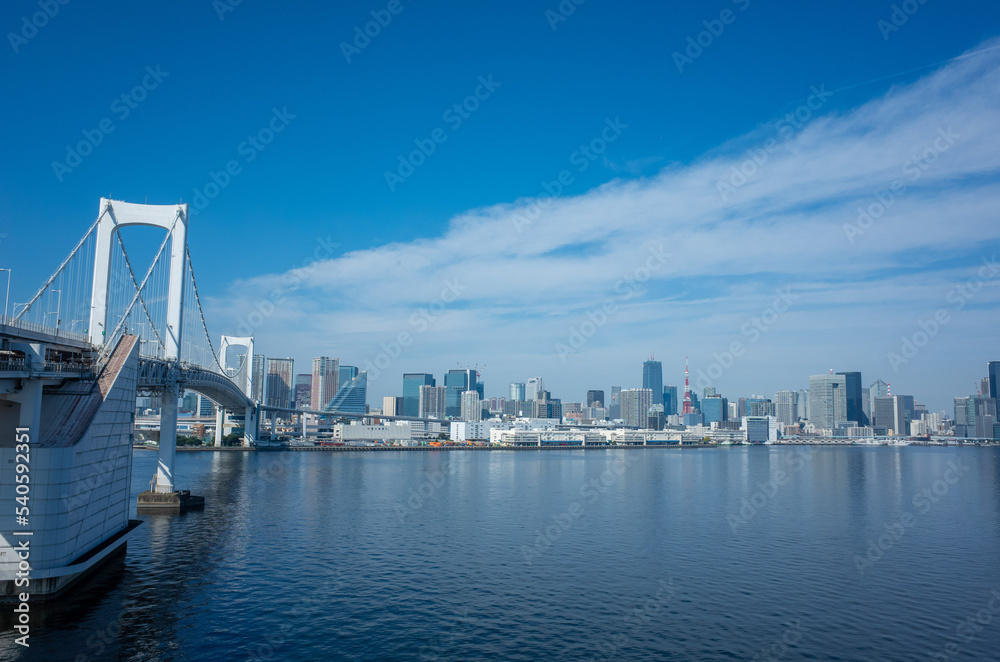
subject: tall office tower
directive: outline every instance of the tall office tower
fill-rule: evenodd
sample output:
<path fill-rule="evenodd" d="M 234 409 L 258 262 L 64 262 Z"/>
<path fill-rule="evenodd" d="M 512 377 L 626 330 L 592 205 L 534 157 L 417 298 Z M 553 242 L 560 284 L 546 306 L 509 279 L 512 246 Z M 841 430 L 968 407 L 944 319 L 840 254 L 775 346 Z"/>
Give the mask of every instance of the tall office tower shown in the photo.
<path fill-rule="evenodd" d="M 417 417 L 419 412 L 419 390 L 421 386 L 436 386 L 435 378 L 431 374 L 425 373 L 404 373 L 403 380 L 404 416 L 411 417 Z"/>
<path fill-rule="evenodd" d="M 989 361 L 988 365 L 989 395 L 984 394 L 984 397 L 988 397 L 996 399 L 1000 399 L 1000 385 L 998 385 L 998 378 L 1000 378 L 1000 361 Z"/>
<path fill-rule="evenodd" d="M 664 413 L 663 406 L 659 404 L 653 404 L 648 412 L 646 428 L 652 430 L 664 430 L 666 423 L 666 419 Z"/>
<path fill-rule="evenodd" d="M 481 415 L 482 409 L 481 402 L 478 391 L 470 390 L 461 394 L 461 404 L 460 411 L 461 421 L 477 422 L 483 420 Z"/>
<path fill-rule="evenodd" d="M 338 372 L 338 390 L 346 383 L 358 376 L 359 372 L 358 367 L 346 365 L 340 365 Z"/>
<path fill-rule="evenodd" d="M 959 425 L 965 426 L 969 425 L 972 420 L 970 409 L 973 398 L 969 397 L 959 397 L 954 399 L 954 421 L 957 427 Z"/>
<path fill-rule="evenodd" d="M 702 397 L 706 398 L 717 395 L 717 389 L 714 387 L 704 387 Z"/>
<path fill-rule="evenodd" d="M 809 376 L 809 404 L 811 420 L 818 430 L 834 430 L 837 422 L 846 421 L 847 406 L 846 401 L 846 379 L 843 375 L 826 374 Z"/>
<path fill-rule="evenodd" d="M 972 403 L 970 413 L 970 417 L 974 417 L 974 432 L 968 436 L 984 439 L 993 439 L 994 435 L 993 431 L 994 425 L 997 421 L 997 400 L 992 398 L 978 397 L 972 399 Z"/>
<path fill-rule="evenodd" d="M 867 426 L 869 423 L 863 409 L 862 394 L 863 389 L 862 384 L 862 377 L 860 372 L 839 372 L 835 374 L 844 376 L 846 380 L 847 421 L 855 421 L 859 427 Z"/>
<path fill-rule="evenodd" d="M 871 404 L 870 399 L 870 389 L 862 389 L 862 409 L 870 425 L 872 420 Z"/>
<path fill-rule="evenodd" d="M 663 399 L 665 416 L 677 415 L 679 410 L 678 393 L 678 387 L 671 385 L 666 385 L 663 390 Z"/>
<path fill-rule="evenodd" d="M 704 424 L 708 425 L 714 422 L 722 422 L 728 420 L 728 401 L 720 395 L 713 394 L 705 397 L 701 402 Z"/>
<path fill-rule="evenodd" d="M 198 415 L 203 417 L 215 415 L 216 404 L 209 398 L 198 393 Z"/>
<path fill-rule="evenodd" d="M 778 391 L 775 395 L 775 415 L 778 423 L 785 425 L 790 425 L 795 424 L 798 420 L 798 392 L 789 390 Z"/>
<path fill-rule="evenodd" d="M 419 397 L 418 410 L 420 418 L 435 418 L 444 420 L 446 416 L 446 388 L 430 385 L 421 385 L 419 388 Z"/>
<path fill-rule="evenodd" d="M 800 419 L 811 420 L 810 416 L 811 412 L 809 410 L 809 390 L 799 390 L 799 415 Z"/>
<path fill-rule="evenodd" d="M 652 357 L 643 363 L 643 373 L 642 388 L 651 390 L 655 395 L 653 404 L 663 404 L 662 399 L 663 388 L 662 369 L 662 363 L 656 360 Z"/>
<path fill-rule="evenodd" d="M 626 426 L 641 428 L 646 426 L 648 417 L 648 413 L 652 404 L 652 389 L 625 389 L 620 392 L 621 402 L 622 417 Z"/>
<path fill-rule="evenodd" d="M 384 396 L 383 399 L 382 413 L 387 416 L 403 416 L 403 398 L 398 396 Z"/>
<path fill-rule="evenodd" d="M 695 392 L 690 392 L 691 413 L 697 413 L 701 411 L 700 406 L 700 400 L 698 396 Z"/>
<path fill-rule="evenodd" d="M 540 392 L 544 390 L 543 378 L 539 377 L 534 377 L 527 380 L 526 388 L 525 399 L 530 400 L 536 400 Z"/>
<path fill-rule="evenodd" d="M 729 415 L 729 419 L 734 421 L 738 420 L 742 420 L 739 414 L 739 402 L 729 402 L 728 405 Z"/>
<path fill-rule="evenodd" d="M 981 397 L 990 397 L 990 391 L 989 376 L 981 379 L 980 384 L 979 392 Z"/>
<path fill-rule="evenodd" d="M 685 393 L 683 409 L 683 414 L 695 413 L 692 405 L 689 378 L 688 359 L 686 355 L 685 360 Z"/>
<path fill-rule="evenodd" d="M 252 387 L 251 399 L 263 403 L 265 395 L 266 385 L 266 374 L 265 372 L 266 358 L 263 354 L 254 354 L 253 359 L 251 389 Z"/>
<path fill-rule="evenodd" d="M 340 388 L 339 377 L 339 358 L 321 357 L 315 357 L 312 362 L 310 408 L 314 410 L 322 410 L 329 404 Z"/>
<path fill-rule="evenodd" d="M 308 374 L 300 374 L 296 376 L 295 389 L 295 409 L 307 409 L 311 408 L 311 383 L 312 375 Z"/>
<path fill-rule="evenodd" d="M 611 403 L 608 409 L 608 415 L 609 419 L 613 420 L 622 419 L 621 396 L 620 394 L 623 389 L 619 386 L 612 386 L 611 391 Z"/>
<path fill-rule="evenodd" d="M 602 390 L 588 390 L 586 399 L 587 407 L 604 407 L 605 400 L 604 391 Z"/>
<path fill-rule="evenodd" d="M 342 386 L 328 405 L 324 409 L 341 412 L 352 413 L 367 413 L 367 372 L 363 371 Z"/>
<path fill-rule="evenodd" d="M 446 391 L 446 415 L 451 418 L 460 418 L 462 410 L 462 394 L 467 391 L 477 391 L 477 371 L 470 369 L 453 369 L 446 372 L 444 384 Z"/>
<path fill-rule="evenodd" d="M 294 404 L 293 389 L 294 362 L 292 358 L 277 358 L 267 360 L 266 395 L 267 405 L 272 407 L 289 408 Z"/>
<path fill-rule="evenodd" d="M 897 435 L 909 435 L 909 415 L 905 408 L 904 397 L 887 395 L 874 398 L 873 412 L 874 416 L 874 426 L 883 428 Z"/>
<path fill-rule="evenodd" d="M 880 379 L 874 382 L 869 388 L 871 402 L 874 402 L 874 398 L 879 397 L 883 397 L 889 395 L 889 388 L 887 383 Z"/>
<path fill-rule="evenodd" d="M 526 385 L 522 382 L 512 382 L 509 386 L 509 401 L 522 401 L 526 400 Z"/>

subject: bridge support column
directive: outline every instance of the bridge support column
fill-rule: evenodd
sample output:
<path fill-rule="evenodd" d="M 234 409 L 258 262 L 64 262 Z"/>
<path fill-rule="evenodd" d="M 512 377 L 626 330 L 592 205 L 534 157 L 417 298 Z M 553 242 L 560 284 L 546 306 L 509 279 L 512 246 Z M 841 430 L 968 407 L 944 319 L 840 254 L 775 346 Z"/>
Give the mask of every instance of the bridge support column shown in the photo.
<path fill-rule="evenodd" d="M 255 405 L 246 407 L 244 425 L 244 446 L 250 446 L 255 445 L 258 435 L 258 410 Z"/>
<path fill-rule="evenodd" d="M 303 441 L 307 439 L 307 415 L 303 413 L 299 414 L 301 425 L 301 438 Z"/>
<path fill-rule="evenodd" d="M 221 405 L 217 407 L 216 418 L 216 425 L 214 446 L 221 447 L 224 435 L 225 410 Z"/>
<path fill-rule="evenodd" d="M 156 493 L 171 493 L 175 491 L 173 478 L 176 450 L 177 422 L 179 391 L 179 386 L 175 382 L 167 385 L 162 394 L 160 425 L 159 451 L 156 488 Z"/>
<path fill-rule="evenodd" d="M 43 392 L 43 379 L 28 379 L 23 382 L 21 392 L 13 395 L 12 400 L 19 402 L 20 410 L 18 425 L 29 429 L 33 439 L 37 439 L 39 435 Z M 45 344 L 27 344 L 13 343 L 12 348 L 23 352 L 35 370 L 40 370 L 45 361 L 46 349 Z"/>

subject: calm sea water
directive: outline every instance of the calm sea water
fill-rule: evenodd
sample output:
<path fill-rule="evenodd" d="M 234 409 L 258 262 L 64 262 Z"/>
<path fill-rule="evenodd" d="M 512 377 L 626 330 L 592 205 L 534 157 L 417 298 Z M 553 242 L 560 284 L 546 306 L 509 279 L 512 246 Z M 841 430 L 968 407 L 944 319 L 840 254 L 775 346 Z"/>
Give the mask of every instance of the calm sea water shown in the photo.
<path fill-rule="evenodd" d="M 719 449 L 502 452 L 298 453 L 179 453 L 176 468 L 182 486 L 208 498 L 205 512 L 152 516 L 133 535 L 125 561 L 102 573 L 58 607 L 35 608 L 30 650 L 15 645 L 4 605 L 1 660 L 578 660 L 1000 660 L 1000 581 L 1000 449 L 735 447 Z M 155 454 L 142 451 L 135 455 L 132 501 L 154 472 Z"/>

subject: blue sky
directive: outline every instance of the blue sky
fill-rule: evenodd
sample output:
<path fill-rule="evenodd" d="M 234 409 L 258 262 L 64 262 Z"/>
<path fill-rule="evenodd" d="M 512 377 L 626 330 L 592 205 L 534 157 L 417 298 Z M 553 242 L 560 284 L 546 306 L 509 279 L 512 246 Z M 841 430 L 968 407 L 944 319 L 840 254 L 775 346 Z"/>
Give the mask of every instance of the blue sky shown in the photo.
<path fill-rule="evenodd" d="M 834 4 L 747 1 L 668 3 L 585 1 L 557 22 L 558 2 L 437 2 L 241 3 L 224 11 L 220 2 L 67 3 L 37 31 L 23 28 L 40 3 L 15 0 L 0 11 L 5 158 L 0 166 L 0 266 L 13 268 L 11 300 L 24 301 L 40 285 L 94 219 L 100 196 L 149 203 L 191 202 L 233 160 L 239 171 L 192 221 L 190 244 L 214 332 L 237 332 L 261 302 L 282 291 L 274 313 L 253 327 L 260 352 L 296 357 L 301 372 L 314 354 L 339 356 L 344 363 L 374 364 L 404 332 L 411 341 L 370 382 L 370 403 L 401 390 L 401 373 L 482 364 L 488 395 L 504 395 L 507 382 L 541 374 L 555 396 L 580 401 L 588 388 L 639 386 L 642 361 L 652 352 L 665 363 L 666 383 L 679 383 L 686 352 L 694 370 L 718 367 L 712 383 L 730 397 L 806 386 L 808 374 L 861 369 L 866 385 L 880 377 L 938 410 L 971 389 L 997 351 L 998 276 L 968 298 L 952 292 L 998 249 L 998 90 L 1000 7 L 991 2 L 842 2 Z M 953 314 L 905 364 L 889 358 L 941 308 Z M 907 186 L 861 235 L 844 228 L 897 180 Z M 385 179 L 418 145 L 433 152 L 399 183 Z M 347 58 L 342 45 L 374 18 L 392 18 Z M 87 131 L 101 142 L 67 173 L 67 152 Z M 771 309 L 779 290 L 799 296 L 771 323 L 753 322 Z M 744 183 L 732 173 L 755 155 L 763 162 Z M 247 141 L 269 126 L 282 128 L 266 146 Z M 531 202 L 563 175 L 559 199 Z M 146 82 L 134 109 L 115 100 Z M 725 355 L 735 341 L 744 345 L 730 366 Z M 156 240 L 136 231 L 135 251 Z M 933 163 L 907 161 L 934 150 Z"/>

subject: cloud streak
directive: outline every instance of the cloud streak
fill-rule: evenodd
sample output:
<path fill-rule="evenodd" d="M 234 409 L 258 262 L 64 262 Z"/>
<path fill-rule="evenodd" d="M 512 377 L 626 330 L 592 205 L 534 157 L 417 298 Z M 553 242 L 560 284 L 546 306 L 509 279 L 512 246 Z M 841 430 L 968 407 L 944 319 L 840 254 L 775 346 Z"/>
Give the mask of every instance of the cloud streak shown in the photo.
<path fill-rule="evenodd" d="M 863 370 L 866 382 L 891 374 L 884 356 L 903 333 L 1000 246 L 1000 186 L 1000 55 L 995 40 L 913 83 L 897 87 L 857 108 L 824 113 L 778 144 L 748 181 L 723 200 L 716 185 L 776 134 L 772 126 L 740 137 L 691 164 L 672 164 L 651 177 L 613 180 L 582 195 L 552 199 L 522 233 L 512 220 L 531 206 L 531 199 L 474 209 L 455 217 L 443 235 L 352 252 L 319 262 L 305 285 L 289 296 L 258 333 L 258 342 L 268 355 L 295 355 L 301 362 L 321 353 L 340 356 L 342 363 L 361 364 L 378 353 L 379 344 L 408 329 L 410 316 L 436 299 L 450 278 L 466 289 L 368 390 L 376 407 L 382 395 L 399 395 L 403 371 L 442 372 L 458 364 L 486 363 L 487 394 L 504 395 L 507 382 L 542 374 L 556 396 L 577 402 L 588 388 L 639 385 L 642 359 L 653 350 L 665 363 L 665 382 L 677 384 L 685 352 L 696 366 L 740 336 L 741 326 L 786 287 L 803 294 L 799 302 L 718 383 L 720 390 L 733 396 L 804 387 L 808 376 L 830 368 Z M 995 345 L 982 325 L 995 326 L 1000 291 L 991 284 L 926 351 L 898 375 L 894 392 L 911 392 L 941 409 L 980 371 Z M 554 347 L 588 311 L 616 295 L 615 284 L 642 264 L 651 248 L 662 248 L 672 258 L 639 287 L 581 351 L 560 362 Z M 272 274 L 234 283 L 225 298 L 213 299 L 213 319 L 236 320 L 288 274 Z M 907 188 L 853 243 L 845 229 L 897 179 Z M 912 164 L 926 155 L 943 132 L 955 136 L 954 143 L 912 178 Z"/>

